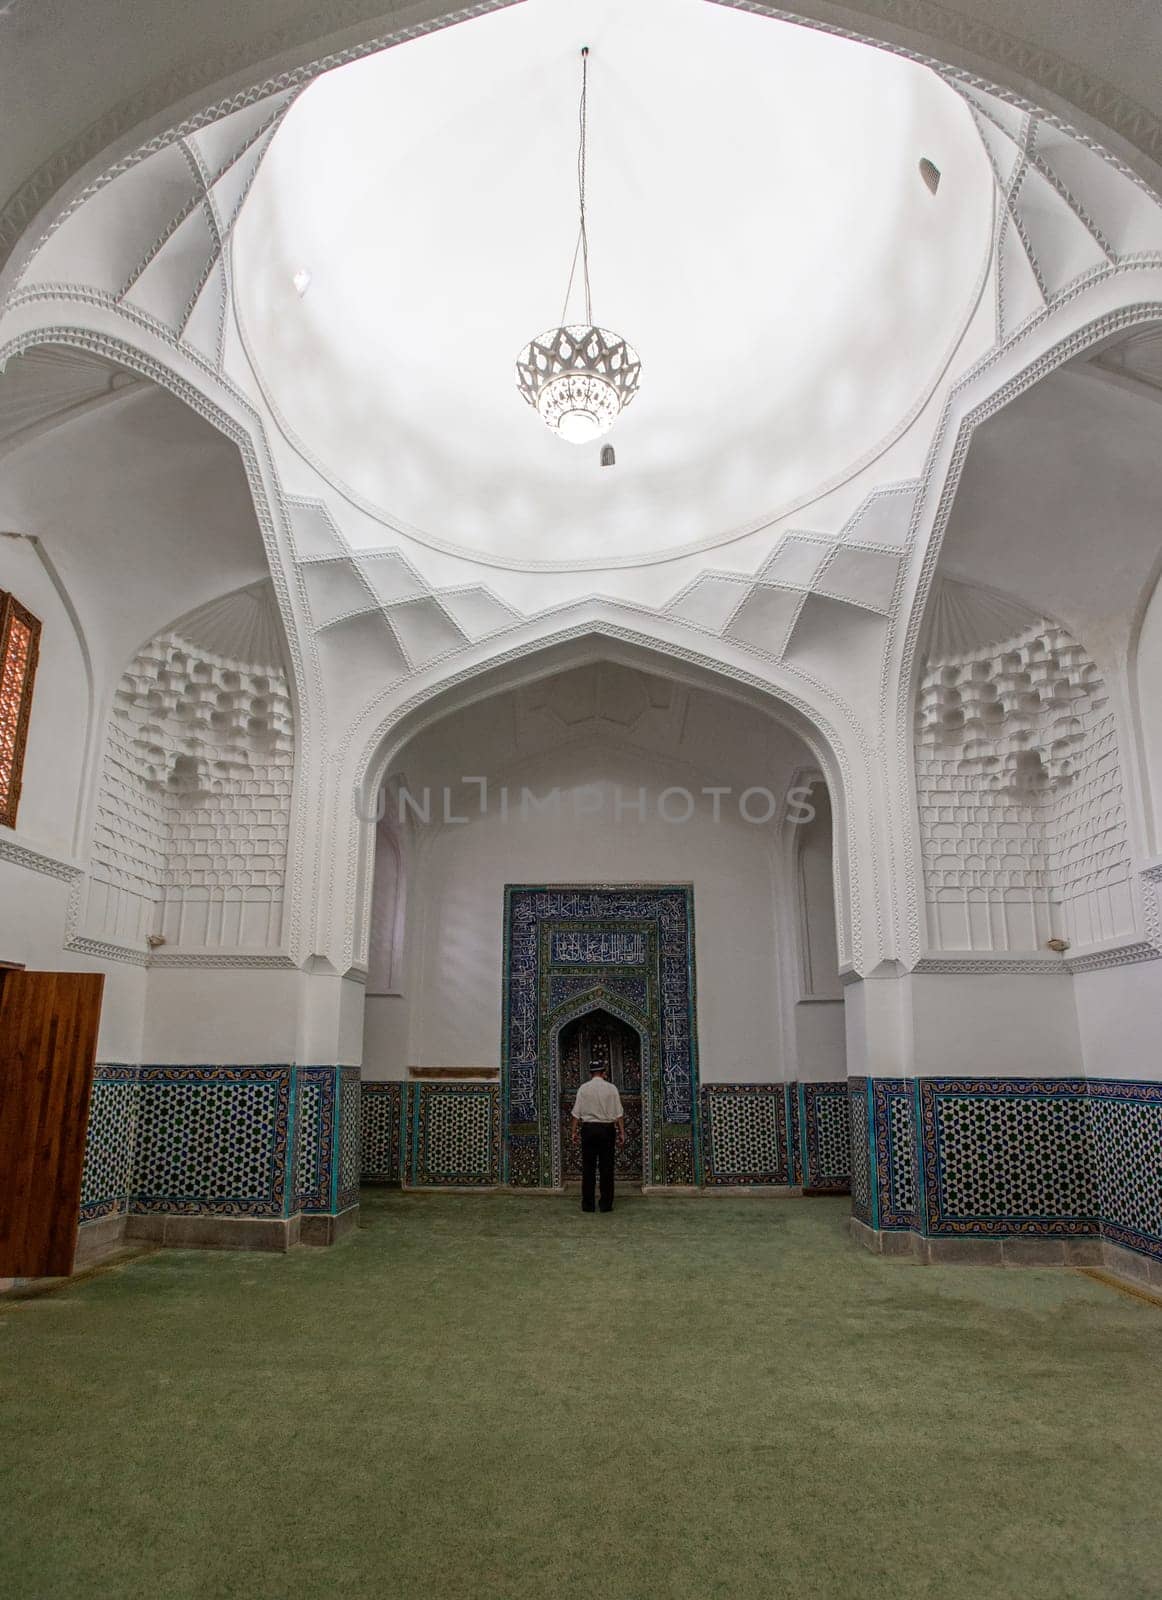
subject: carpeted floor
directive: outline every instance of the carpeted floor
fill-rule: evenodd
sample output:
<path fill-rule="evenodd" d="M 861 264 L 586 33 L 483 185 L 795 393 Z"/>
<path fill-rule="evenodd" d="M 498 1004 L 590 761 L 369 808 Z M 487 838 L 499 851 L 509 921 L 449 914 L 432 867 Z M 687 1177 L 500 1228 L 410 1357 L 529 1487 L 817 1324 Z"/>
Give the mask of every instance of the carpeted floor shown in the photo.
<path fill-rule="evenodd" d="M 1162 1437 L 1162 1311 L 1069 1272 L 920 1268 L 868 1256 L 846 1239 L 847 1201 L 624 1198 L 611 1216 L 582 1216 L 571 1199 L 369 1192 L 360 1231 L 335 1249 L 278 1255 L 159 1253 L 48 1296 L 0 1306 L 0 1585 L 7 1600 L 582 1600 L 971 1600 L 1139 1600 L 1162 1595 L 1159 1442 Z"/>

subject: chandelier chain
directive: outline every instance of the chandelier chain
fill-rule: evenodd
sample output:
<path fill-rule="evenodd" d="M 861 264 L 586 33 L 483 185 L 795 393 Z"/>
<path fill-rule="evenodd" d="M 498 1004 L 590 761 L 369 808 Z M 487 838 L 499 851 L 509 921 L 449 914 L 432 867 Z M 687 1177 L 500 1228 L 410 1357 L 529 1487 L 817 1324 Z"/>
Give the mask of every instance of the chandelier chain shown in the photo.
<path fill-rule="evenodd" d="M 592 319 L 586 201 L 587 191 L 587 89 L 588 45 L 582 48 L 582 82 L 578 120 L 579 133 L 577 163 L 579 219 L 579 231 L 571 266 L 561 318 L 562 325 L 566 321 L 579 255 L 581 259 L 585 297 L 585 320 L 587 325 L 592 325 Z"/>

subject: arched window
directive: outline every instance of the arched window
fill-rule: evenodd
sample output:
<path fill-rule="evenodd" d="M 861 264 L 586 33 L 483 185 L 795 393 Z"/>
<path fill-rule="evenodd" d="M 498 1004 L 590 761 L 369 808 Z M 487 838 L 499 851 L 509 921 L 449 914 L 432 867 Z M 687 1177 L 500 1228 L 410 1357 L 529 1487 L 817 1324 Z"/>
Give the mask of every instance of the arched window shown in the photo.
<path fill-rule="evenodd" d="M 0 825 L 15 826 L 39 645 L 41 623 L 8 593 L 0 590 Z"/>

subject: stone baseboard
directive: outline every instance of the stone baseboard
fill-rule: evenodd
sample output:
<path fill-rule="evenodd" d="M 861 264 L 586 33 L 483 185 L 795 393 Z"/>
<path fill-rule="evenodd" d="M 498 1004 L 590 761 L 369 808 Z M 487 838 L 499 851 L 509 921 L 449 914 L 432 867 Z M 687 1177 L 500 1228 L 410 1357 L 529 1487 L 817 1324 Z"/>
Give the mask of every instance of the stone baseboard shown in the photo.
<path fill-rule="evenodd" d="M 146 1240 L 169 1248 L 285 1251 L 298 1244 L 301 1218 L 297 1215 L 290 1218 L 244 1218 L 195 1215 L 148 1214 L 128 1216 L 124 1238 Z"/>
<path fill-rule="evenodd" d="M 1109 1240 L 1103 1240 L 1101 1265 L 1108 1271 L 1132 1284 L 1143 1284 L 1155 1289 L 1162 1289 L 1162 1261 L 1133 1250 L 1128 1249 Z"/>
<path fill-rule="evenodd" d="M 982 1265 L 998 1267 L 1091 1267 L 1108 1264 L 1104 1252 L 1110 1247 L 1098 1238 L 1023 1237 L 1019 1238 L 946 1237 L 929 1238 L 911 1231 L 873 1229 L 855 1217 L 850 1219 L 851 1237 L 873 1253 L 893 1258 L 905 1258 L 927 1265 Z"/>
<path fill-rule="evenodd" d="M 798 1186 L 758 1184 L 752 1185 L 733 1185 L 716 1183 L 702 1186 L 666 1186 L 642 1185 L 640 1193 L 653 1197 L 719 1197 L 730 1198 L 751 1197 L 801 1198 L 804 1191 Z"/>
<path fill-rule="evenodd" d="M 357 1228 L 360 1207 L 355 1206 L 337 1214 L 303 1214 L 300 1223 L 299 1243 L 305 1246 L 328 1246 L 336 1243 Z"/>
<path fill-rule="evenodd" d="M 125 1213 L 117 1213 L 79 1224 L 73 1268 L 74 1272 L 98 1263 L 112 1252 L 120 1248 L 125 1237 L 127 1218 Z"/>

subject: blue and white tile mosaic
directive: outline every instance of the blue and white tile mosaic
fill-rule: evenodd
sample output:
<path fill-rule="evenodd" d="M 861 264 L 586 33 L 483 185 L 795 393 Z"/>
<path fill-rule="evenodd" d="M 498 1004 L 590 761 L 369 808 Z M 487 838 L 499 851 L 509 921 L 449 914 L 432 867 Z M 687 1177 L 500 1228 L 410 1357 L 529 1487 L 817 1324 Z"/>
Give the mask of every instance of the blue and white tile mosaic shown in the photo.
<path fill-rule="evenodd" d="M 918 1225 L 916 1202 L 916 1143 L 913 1136 L 914 1106 L 913 1083 L 903 1079 L 870 1079 L 871 1119 L 869 1130 L 869 1157 L 874 1174 L 873 1197 L 879 1216 L 860 1219 L 883 1229 L 915 1229 Z"/>
<path fill-rule="evenodd" d="M 320 1214 L 333 1212 L 333 1187 L 335 1152 L 335 1082 L 337 1069 L 330 1067 L 299 1067 L 296 1073 L 298 1092 L 296 1114 L 296 1135 L 297 1151 L 295 1208 L 307 1214 Z"/>
<path fill-rule="evenodd" d="M 911 1229 L 932 1237 L 1101 1237 L 1162 1260 L 1162 1085 L 1121 1080 L 923 1078 L 870 1080 L 873 1111 L 869 1145 L 875 1173 L 872 1225 L 880 1229 Z"/>
<path fill-rule="evenodd" d="M 850 1189 L 851 1149 L 850 1112 L 847 1081 L 800 1082 L 798 1086 L 802 1185 L 805 1190 L 844 1193 Z"/>
<path fill-rule="evenodd" d="M 867 1078 L 850 1078 L 848 1082 L 850 1145 L 850 1186 L 853 1215 L 870 1226 L 874 1213 L 874 1198 L 869 1096 L 869 1087 Z"/>
<path fill-rule="evenodd" d="M 711 1186 L 785 1185 L 789 1182 L 786 1113 L 786 1085 L 780 1084 L 718 1084 L 702 1086 L 703 1182 Z"/>
<path fill-rule="evenodd" d="M 406 1085 L 398 1081 L 364 1081 L 361 1087 L 361 1176 L 363 1183 L 398 1184 L 402 1181 L 402 1126 L 406 1100 Z"/>
<path fill-rule="evenodd" d="M 417 1083 L 407 1085 L 409 1122 L 404 1181 L 410 1187 L 486 1187 L 499 1183 L 501 1147 L 499 1086 L 493 1083 L 467 1084 Z"/>
<path fill-rule="evenodd" d="M 136 1066 L 98 1065 L 95 1071 L 90 1103 L 81 1191 L 80 1218 L 83 1223 L 126 1212 L 132 1187 L 139 1097 L 139 1070 Z"/>
<path fill-rule="evenodd" d="M 288 1160 L 293 1068 L 281 1065 L 256 1067 L 146 1067 L 141 1069 L 134 1180 L 129 1210 L 136 1213 L 207 1214 L 225 1216 L 277 1217 L 288 1214 L 293 1164 Z"/>
<path fill-rule="evenodd" d="M 342 1212 L 358 1204 L 361 1175 L 361 1088 L 359 1068 L 345 1067 L 339 1071 L 338 1144 L 336 1181 L 337 1195 L 336 1210 Z"/>

